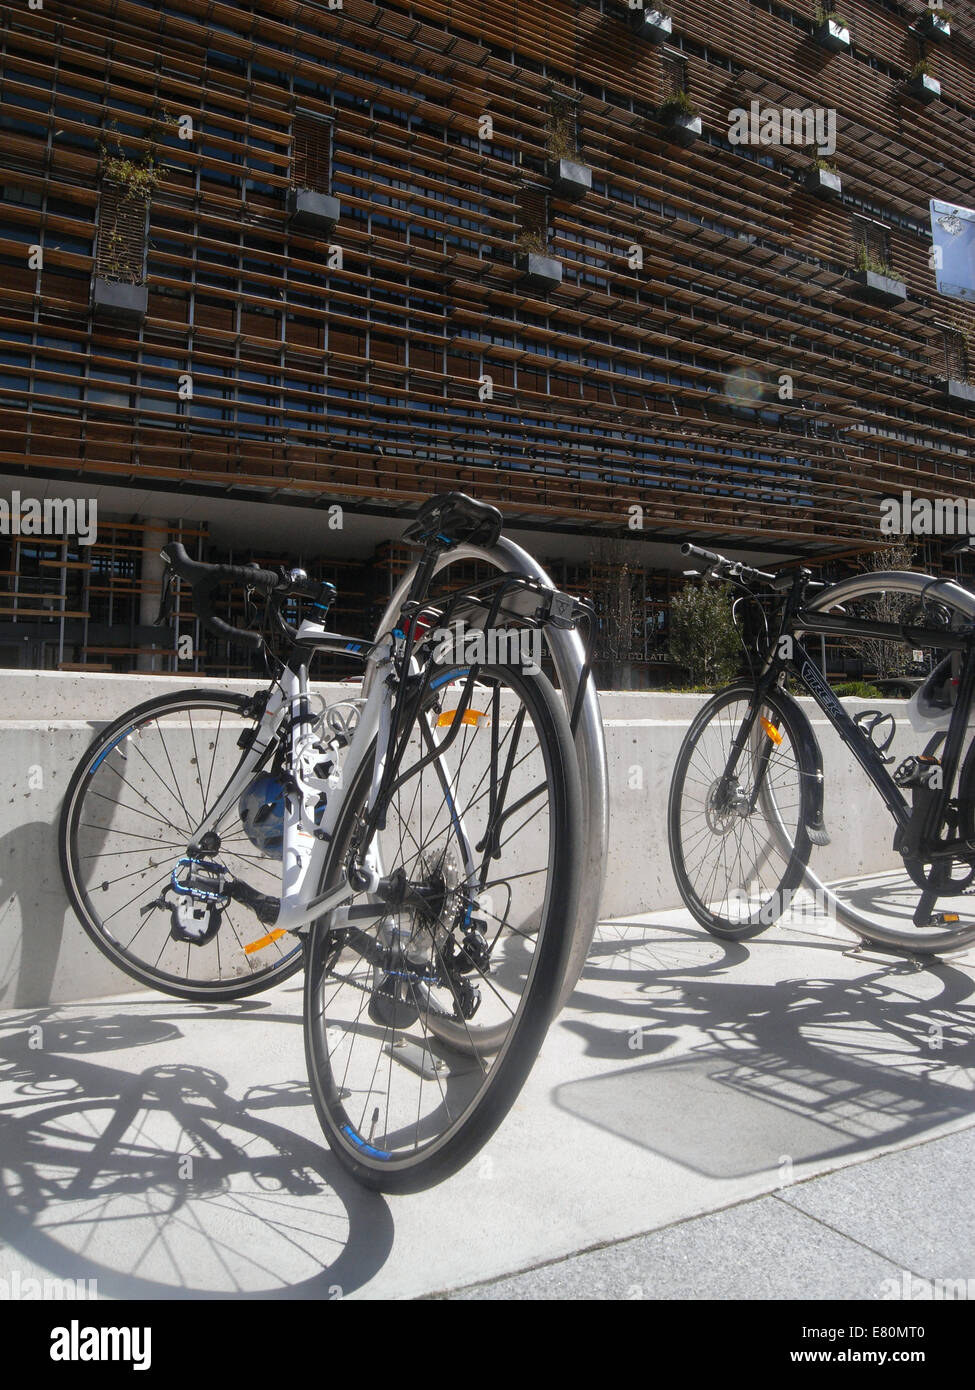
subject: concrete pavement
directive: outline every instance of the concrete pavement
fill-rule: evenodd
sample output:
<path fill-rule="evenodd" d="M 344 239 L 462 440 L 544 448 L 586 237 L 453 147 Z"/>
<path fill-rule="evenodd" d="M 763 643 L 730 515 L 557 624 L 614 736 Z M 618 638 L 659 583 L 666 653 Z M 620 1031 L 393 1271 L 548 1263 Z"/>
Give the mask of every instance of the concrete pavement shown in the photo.
<path fill-rule="evenodd" d="M 852 938 L 783 925 L 742 946 L 708 938 L 679 910 L 602 925 L 578 990 L 553 1028 L 521 1098 L 496 1136 L 468 1168 L 432 1191 L 392 1200 L 362 1191 L 345 1179 L 322 1142 L 305 1083 L 298 980 L 235 1006 L 200 1006 L 144 994 L 0 1013 L 0 1280 L 96 1279 L 98 1296 L 155 1298 L 242 1295 L 285 1298 L 540 1297 L 664 1297 L 883 1298 L 901 1280 L 975 1279 L 975 1233 L 967 1177 L 975 1147 L 975 955 L 922 970 L 888 956 L 850 953 Z"/>

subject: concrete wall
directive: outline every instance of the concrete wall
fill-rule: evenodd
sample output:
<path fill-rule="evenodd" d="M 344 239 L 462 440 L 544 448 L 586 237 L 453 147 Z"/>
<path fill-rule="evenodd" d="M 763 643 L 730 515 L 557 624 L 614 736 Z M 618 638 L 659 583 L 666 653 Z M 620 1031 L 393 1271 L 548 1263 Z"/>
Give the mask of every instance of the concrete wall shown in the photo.
<path fill-rule="evenodd" d="M 57 845 L 58 811 L 72 768 L 101 724 L 155 694 L 205 682 L 160 676 L 106 676 L 11 672 L 0 675 L 0 765 L 4 773 L 0 807 L 0 1007 L 35 1005 L 93 997 L 134 987 L 89 942 L 66 903 L 61 885 Z M 603 914 L 616 917 L 678 904 L 667 848 L 666 812 L 669 783 L 677 751 L 691 718 L 706 697 L 612 692 L 602 697 L 610 769 L 611 827 Z M 814 863 L 824 876 L 877 870 L 895 862 L 890 850 L 891 824 L 873 789 L 851 770 L 849 757 L 821 718 L 813 722 L 823 748 L 827 774 L 826 820 L 834 844 L 814 852 Z M 900 758 L 919 749 L 918 739 L 902 719 L 892 751 Z M 208 681 L 206 685 L 229 689 L 253 689 L 252 682 Z M 896 715 L 903 706 L 892 701 L 884 706 Z"/>

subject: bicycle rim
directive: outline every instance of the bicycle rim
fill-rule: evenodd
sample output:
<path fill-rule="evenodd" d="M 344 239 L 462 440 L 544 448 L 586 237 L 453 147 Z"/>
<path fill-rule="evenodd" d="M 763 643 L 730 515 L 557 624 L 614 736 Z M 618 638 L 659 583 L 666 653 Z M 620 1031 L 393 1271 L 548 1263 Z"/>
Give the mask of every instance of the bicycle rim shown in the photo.
<path fill-rule="evenodd" d="M 130 711 L 95 740 L 74 772 L 62 809 L 60 840 L 62 875 L 71 904 L 92 941 L 121 969 L 144 984 L 170 994 L 195 999 L 231 999 L 261 990 L 287 977 L 301 966 L 301 944 L 290 934 L 277 934 L 261 923 L 252 909 L 234 901 L 221 911 L 217 931 L 202 945 L 173 937 L 172 893 L 162 896 L 198 824 L 217 799 L 242 757 L 238 739 L 255 726 L 244 697 L 211 690 L 162 697 Z M 280 893 L 280 859 L 264 854 L 249 840 L 235 810 L 220 827 L 221 842 L 214 859 L 260 892 L 276 898 Z"/>
<path fill-rule="evenodd" d="M 699 712 L 681 747 L 672 780 L 668 822 L 672 866 L 682 899 L 695 918 L 713 934 L 736 940 L 751 936 L 770 926 L 790 905 L 789 895 L 801 881 L 804 856 L 808 854 L 806 799 L 800 745 L 787 712 L 772 694 L 761 706 L 730 781 L 725 775 L 734 741 L 748 716 L 753 696 L 753 687 L 743 683 L 717 695 Z M 766 795 L 772 793 L 776 816 L 768 815 Z"/>

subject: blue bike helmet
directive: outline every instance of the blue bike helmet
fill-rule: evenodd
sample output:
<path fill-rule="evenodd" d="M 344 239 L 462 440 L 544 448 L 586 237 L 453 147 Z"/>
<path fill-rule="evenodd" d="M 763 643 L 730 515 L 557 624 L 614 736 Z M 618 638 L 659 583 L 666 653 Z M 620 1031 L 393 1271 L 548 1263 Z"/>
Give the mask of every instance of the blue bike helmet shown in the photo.
<path fill-rule="evenodd" d="M 281 858 L 283 851 L 284 789 L 278 778 L 263 772 L 253 779 L 241 796 L 238 808 L 243 827 L 248 837 L 261 853 L 269 857 Z"/>

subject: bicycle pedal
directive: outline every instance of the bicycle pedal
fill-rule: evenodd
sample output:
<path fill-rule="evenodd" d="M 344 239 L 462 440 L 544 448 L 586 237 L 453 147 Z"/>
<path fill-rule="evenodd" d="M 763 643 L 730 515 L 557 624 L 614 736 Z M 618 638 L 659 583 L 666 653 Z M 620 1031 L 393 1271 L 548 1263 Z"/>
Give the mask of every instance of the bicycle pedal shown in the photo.
<path fill-rule="evenodd" d="M 171 907 L 171 917 L 170 936 L 174 940 L 198 946 L 206 945 L 216 934 L 221 923 L 222 911 L 216 904 L 187 896 L 181 896 Z"/>

